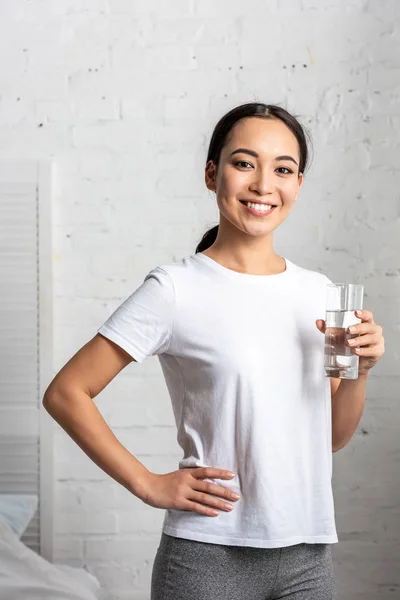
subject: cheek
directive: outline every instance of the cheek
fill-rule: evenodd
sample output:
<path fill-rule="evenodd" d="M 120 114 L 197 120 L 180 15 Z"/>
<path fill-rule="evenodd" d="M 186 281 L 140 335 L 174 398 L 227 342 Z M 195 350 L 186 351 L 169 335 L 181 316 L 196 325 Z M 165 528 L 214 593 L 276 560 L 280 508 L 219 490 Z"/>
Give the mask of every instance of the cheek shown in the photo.
<path fill-rule="evenodd" d="M 234 170 L 230 169 L 225 169 L 221 174 L 218 184 L 218 188 L 221 193 L 221 197 L 224 196 L 228 197 L 236 194 L 241 185 L 240 178 Z"/>
<path fill-rule="evenodd" d="M 285 186 L 284 185 L 281 189 L 281 193 L 287 203 L 292 204 L 295 202 L 299 192 L 299 188 L 297 184 L 296 183 L 292 184 Z"/>

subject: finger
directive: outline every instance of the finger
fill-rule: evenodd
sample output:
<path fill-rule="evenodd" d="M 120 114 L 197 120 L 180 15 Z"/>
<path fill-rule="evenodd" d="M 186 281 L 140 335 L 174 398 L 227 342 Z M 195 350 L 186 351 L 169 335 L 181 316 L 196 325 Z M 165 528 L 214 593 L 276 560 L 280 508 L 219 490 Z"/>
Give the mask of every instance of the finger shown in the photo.
<path fill-rule="evenodd" d="M 362 335 L 366 333 L 375 333 L 377 334 L 382 332 L 382 328 L 374 323 L 368 322 L 364 322 L 364 323 L 352 325 L 348 327 L 347 331 L 352 334 L 358 334 Z"/>
<path fill-rule="evenodd" d="M 188 501 L 186 510 L 209 516 L 217 516 L 220 514 L 217 510 L 210 507 L 204 506 L 202 504 L 190 501 Z"/>
<path fill-rule="evenodd" d="M 373 314 L 371 311 L 365 310 L 359 311 L 361 310 L 356 310 L 354 314 L 364 322 L 374 323 L 373 318 Z"/>
<path fill-rule="evenodd" d="M 235 474 L 231 475 L 229 471 L 226 471 L 218 468 L 208 467 L 195 467 L 191 473 L 192 477 L 199 479 L 227 479 L 232 480 Z"/>
<path fill-rule="evenodd" d="M 357 355 L 365 357 L 380 357 L 382 354 L 382 350 L 380 346 L 381 345 L 374 345 L 374 346 L 362 348 L 355 348 L 354 351 Z"/>
<path fill-rule="evenodd" d="M 347 340 L 346 344 L 352 347 L 363 346 L 374 345 L 378 345 L 380 341 L 380 337 L 378 335 L 372 334 L 370 335 L 364 335 Z"/>
<path fill-rule="evenodd" d="M 321 319 L 320 319 L 316 321 L 317 328 L 324 333 L 325 333 L 326 325 L 325 321 Z"/>
<path fill-rule="evenodd" d="M 218 497 L 210 494 L 203 491 L 196 491 L 192 489 L 188 492 L 187 497 L 190 500 L 196 501 L 204 505 L 208 505 L 213 507 L 216 509 L 227 510 L 229 511 L 233 509 L 233 505 Z"/>

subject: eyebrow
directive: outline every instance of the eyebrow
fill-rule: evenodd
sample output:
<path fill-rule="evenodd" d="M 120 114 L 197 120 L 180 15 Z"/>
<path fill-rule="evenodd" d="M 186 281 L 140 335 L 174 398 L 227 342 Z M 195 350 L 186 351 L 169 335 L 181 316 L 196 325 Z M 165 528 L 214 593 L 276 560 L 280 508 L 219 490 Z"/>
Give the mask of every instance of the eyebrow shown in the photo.
<path fill-rule="evenodd" d="M 231 156 L 237 153 L 243 153 L 248 154 L 257 158 L 259 157 L 258 153 L 252 150 L 243 148 L 238 148 L 232 152 L 230 156 Z M 287 160 L 291 161 L 297 165 L 299 164 L 296 161 L 292 156 L 288 155 L 283 155 L 276 157 L 275 161 L 276 160 L 280 161 L 281 160 Z"/>

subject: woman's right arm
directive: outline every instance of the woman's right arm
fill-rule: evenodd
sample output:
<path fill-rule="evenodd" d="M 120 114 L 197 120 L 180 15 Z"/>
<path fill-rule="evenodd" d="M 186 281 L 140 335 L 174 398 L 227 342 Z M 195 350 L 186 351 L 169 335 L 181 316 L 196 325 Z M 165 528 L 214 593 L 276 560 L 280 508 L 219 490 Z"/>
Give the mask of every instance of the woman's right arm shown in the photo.
<path fill-rule="evenodd" d="M 43 399 L 43 405 L 47 411 L 92 460 L 109 475 L 136 496 L 141 496 L 145 493 L 143 487 L 145 476 L 151 473 L 117 439 L 101 415 L 93 400 L 121 370 L 134 360 L 126 351 L 100 334 L 96 335 L 69 360 L 52 381 L 46 390 Z"/>
<path fill-rule="evenodd" d="M 48 412 L 66 432 L 99 467 L 115 480 L 143 501 L 153 507 L 188 510 L 209 516 L 218 516 L 217 509 L 230 510 L 226 500 L 238 500 L 232 496 L 233 491 L 220 485 L 204 481 L 205 478 L 232 479 L 225 469 L 210 467 L 199 467 L 182 469 L 161 475 L 152 473 L 120 443 L 102 417 L 93 400 L 120 371 L 134 360 L 125 350 L 98 333 L 95 337 L 80 349 L 66 364 L 55 377 L 46 390 L 43 399 L 43 405 Z"/>

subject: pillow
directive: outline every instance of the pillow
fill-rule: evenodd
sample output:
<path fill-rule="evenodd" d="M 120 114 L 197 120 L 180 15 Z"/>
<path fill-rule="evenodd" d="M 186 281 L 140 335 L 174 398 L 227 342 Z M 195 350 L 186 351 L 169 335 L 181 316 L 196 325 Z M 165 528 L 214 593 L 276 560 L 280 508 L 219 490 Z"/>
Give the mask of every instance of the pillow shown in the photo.
<path fill-rule="evenodd" d="M 8 527 L 20 538 L 27 528 L 37 509 L 38 505 L 38 496 L 29 494 L 0 494 L 0 522 Z"/>

